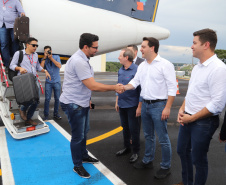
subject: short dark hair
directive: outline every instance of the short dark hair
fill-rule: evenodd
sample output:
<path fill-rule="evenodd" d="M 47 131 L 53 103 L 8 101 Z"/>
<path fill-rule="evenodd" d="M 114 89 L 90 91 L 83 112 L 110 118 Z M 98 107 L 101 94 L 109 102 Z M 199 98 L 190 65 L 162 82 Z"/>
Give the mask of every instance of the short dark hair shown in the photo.
<path fill-rule="evenodd" d="M 133 51 L 130 50 L 132 49 L 125 48 L 121 50 L 124 51 L 123 56 L 123 57 L 127 57 L 128 55 L 128 61 L 133 62 L 134 55 Z"/>
<path fill-rule="evenodd" d="M 50 46 L 45 46 L 44 49 L 45 50 L 49 48 L 51 50 L 52 50 Z"/>
<path fill-rule="evenodd" d="M 155 53 L 158 53 L 159 46 L 159 42 L 156 38 L 152 37 L 145 37 L 144 36 L 143 41 L 148 41 L 148 46 L 150 47 L 154 46 L 154 49 Z"/>
<path fill-rule="evenodd" d="M 137 45 L 129 45 L 126 47 L 132 47 L 134 51 L 138 51 L 138 49 Z"/>
<path fill-rule="evenodd" d="M 91 47 L 93 43 L 94 42 L 99 40 L 99 37 L 96 35 L 89 33 L 84 33 L 80 36 L 79 47 L 80 49 L 84 49 L 82 48 L 86 45 L 89 47 Z"/>
<path fill-rule="evenodd" d="M 193 36 L 199 36 L 199 39 L 202 44 L 206 43 L 204 42 L 209 42 L 210 44 L 210 48 L 213 52 L 215 50 L 217 42 L 217 36 L 215 31 L 211 29 L 207 28 L 205 29 L 204 29 L 197 31 L 193 33 Z"/>
<path fill-rule="evenodd" d="M 38 41 L 37 39 L 33 37 L 29 37 L 26 42 L 26 44 L 29 44 L 33 41 L 39 42 Z"/>

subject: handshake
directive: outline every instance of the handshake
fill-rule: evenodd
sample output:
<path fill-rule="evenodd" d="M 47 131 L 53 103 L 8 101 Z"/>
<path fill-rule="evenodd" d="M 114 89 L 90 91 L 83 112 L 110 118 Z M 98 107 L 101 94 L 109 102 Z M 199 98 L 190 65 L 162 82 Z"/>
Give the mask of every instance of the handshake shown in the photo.
<path fill-rule="evenodd" d="M 122 84 L 118 83 L 117 85 L 116 83 L 116 88 L 115 91 L 119 94 L 123 94 L 121 93 L 125 92 L 125 86 Z"/>

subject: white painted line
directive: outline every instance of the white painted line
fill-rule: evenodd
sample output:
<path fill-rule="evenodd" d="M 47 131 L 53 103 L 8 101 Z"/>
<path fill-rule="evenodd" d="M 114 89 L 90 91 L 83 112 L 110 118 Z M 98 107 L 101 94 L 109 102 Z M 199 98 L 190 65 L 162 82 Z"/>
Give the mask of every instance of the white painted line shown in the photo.
<path fill-rule="evenodd" d="M 100 162 L 98 164 L 94 164 L 95 167 L 104 175 L 115 185 L 125 185 L 125 183 L 120 179 L 105 166 Z M 48 122 L 50 122 L 64 137 L 69 141 L 71 141 L 71 135 L 69 134 L 60 126 L 53 120 L 48 120 Z M 95 158 L 95 156 L 93 156 L 89 151 L 89 155 Z"/>
<path fill-rule="evenodd" d="M 9 155 L 8 150 L 6 139 L 5 132 L 5 127 L 0 127 L 0 155 L 1 161 L 2 175 L 2 179 L 3 185 L 15 185 L 14 177 L 13 175 L 12 168 Z"/>

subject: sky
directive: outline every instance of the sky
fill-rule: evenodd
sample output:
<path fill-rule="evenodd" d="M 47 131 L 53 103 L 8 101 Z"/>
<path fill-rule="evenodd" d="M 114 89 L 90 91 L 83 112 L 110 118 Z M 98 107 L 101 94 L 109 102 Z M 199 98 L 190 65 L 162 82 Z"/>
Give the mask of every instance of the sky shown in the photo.
<path fill-rule="evenodd" d="M 156 25 L 166 28 L 170 31 L 170 37 L 165 40 L 161 40 L 160 43 L 159 54 L 163 57 L 174 63 L 192 63 L 192 52 L 191 47 L 193 39 L 193 32 L 206 28 L 210 28 L 216 31 L 218 37 L 218 41 L 216 49 L 222 49 L 226 50 L 226 0 L 172 0 L 174 1 L 166 0 L 160 0 L 155 21 Z M 107 61 L 118 61 L 119 50 L 115 52 L 109 53 L 107 55 Z M 199 60 L 193 58 L 194 64 Z M 138 56 L 141 56 L 141 53 L 139 52 Z"/>

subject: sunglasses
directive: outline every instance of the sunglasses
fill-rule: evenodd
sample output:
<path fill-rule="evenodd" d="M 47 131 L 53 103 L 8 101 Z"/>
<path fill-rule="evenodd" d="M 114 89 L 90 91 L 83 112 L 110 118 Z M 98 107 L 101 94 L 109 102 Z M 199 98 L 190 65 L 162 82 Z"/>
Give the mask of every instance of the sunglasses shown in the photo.
<path fill-rule="evenodd" d="M 29 44 L 33 46 L 31 47 L 38 47 L 38 45 L 34 44 Z"/>
<path fill-rule="evenodd" d="M 97 50 L 99 48 L 97 47 L 92 47 L 91 45 L 91 48 L 93 48 Z"/>

